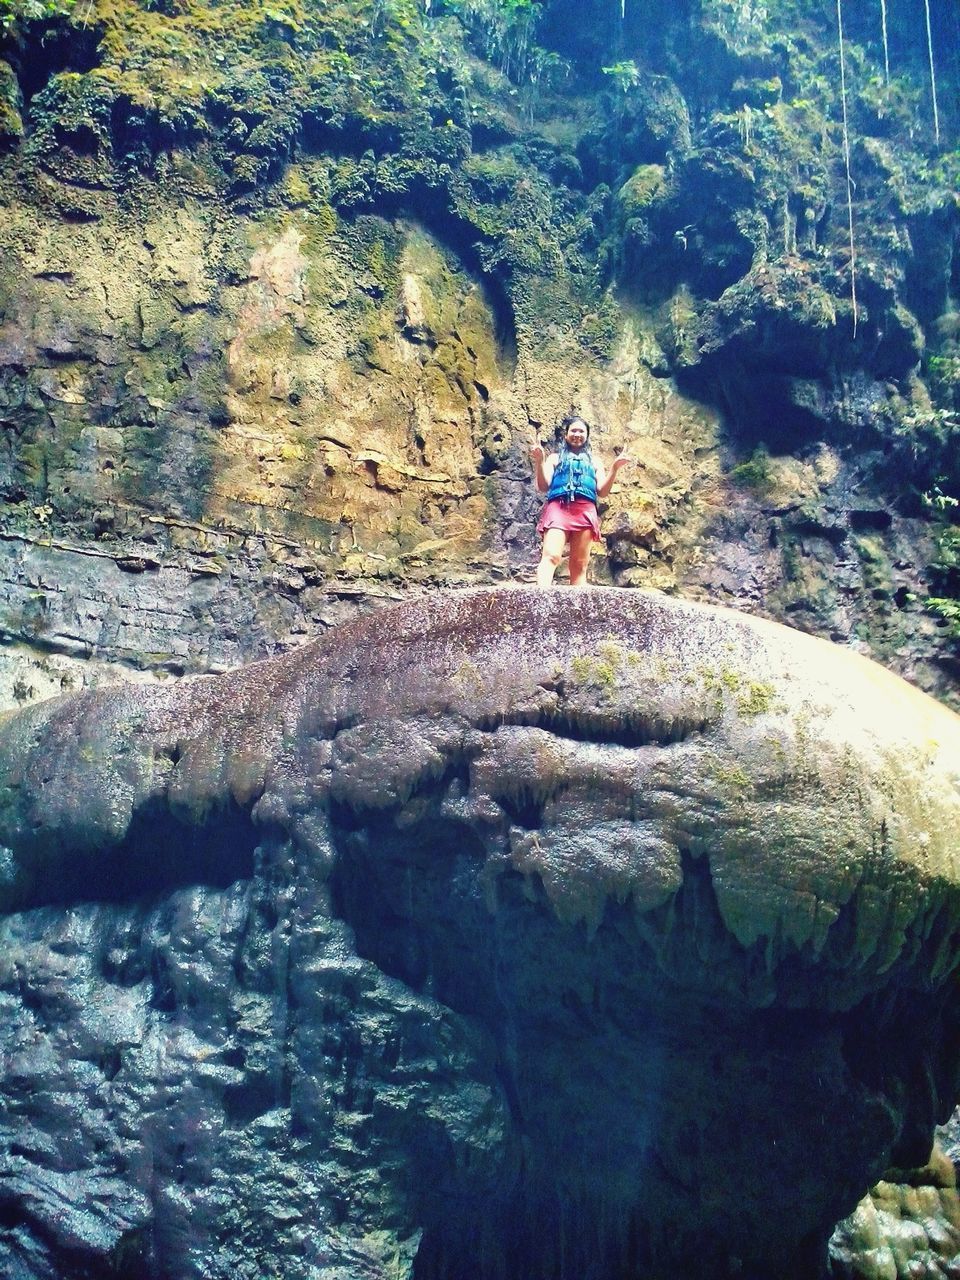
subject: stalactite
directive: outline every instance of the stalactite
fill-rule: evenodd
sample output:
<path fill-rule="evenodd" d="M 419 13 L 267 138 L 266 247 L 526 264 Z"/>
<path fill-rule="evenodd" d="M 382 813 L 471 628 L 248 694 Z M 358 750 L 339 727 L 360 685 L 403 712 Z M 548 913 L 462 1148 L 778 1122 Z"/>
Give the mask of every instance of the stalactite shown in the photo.
<path fill-rule="evenodd" d="M 842 17 L 842 0 L 837 0 L 837 15 L 841 81 L 841 92 L 843 135 L 843 145 L 847 191 L 850 260 L 851 296 L 853 319 L 853 336 L 856 337 L 858 321 L 858 310 L 856 296 L 856 270 L 852 200 L 852 183 L 850 169 L 850 159 L 844 48 Z"/>
<path fill-rule="evenodd" d="M 940 140 L 939 119 L 932 37 L 929 0 L 924 0 L 929 60 L 935 135 L 935 143 L 939 146 Z"/>
<path fill-rule="evenodd" d="M 885 85 L 889 86 L 890 73 L 889 72 L 889 61 L 886 0 L 880 0 L 881 10 L 882 37 L 884 57 Z"/>

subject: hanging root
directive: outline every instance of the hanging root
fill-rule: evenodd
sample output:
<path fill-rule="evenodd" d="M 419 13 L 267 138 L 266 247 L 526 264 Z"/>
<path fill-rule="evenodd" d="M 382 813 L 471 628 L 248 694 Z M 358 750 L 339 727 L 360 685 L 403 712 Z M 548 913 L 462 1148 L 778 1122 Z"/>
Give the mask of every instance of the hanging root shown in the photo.
<path fill-rule="evenodd" d="M 936 84 L 933 49 L 929 0 L 924 0 L 928 49 L 930 70 L 931 88 L 936 146 L 940 145 L 940 133 Z"/>
<path fill-rule="evenodd" d="M 838 35 L 841 78 L 841 92 L 844 154 L 847 194 L 850 259 L 851 295 L 853 318 L 853 335 L 856 339 L 858 320 L 858 309 L 856 295 L 856 264 L 854 238 L 852 198 L 852 184 L 850 168 L 850 157 L 845 74 L 845 64 L 842 19 L 842 0 L 837 0 Z"/>

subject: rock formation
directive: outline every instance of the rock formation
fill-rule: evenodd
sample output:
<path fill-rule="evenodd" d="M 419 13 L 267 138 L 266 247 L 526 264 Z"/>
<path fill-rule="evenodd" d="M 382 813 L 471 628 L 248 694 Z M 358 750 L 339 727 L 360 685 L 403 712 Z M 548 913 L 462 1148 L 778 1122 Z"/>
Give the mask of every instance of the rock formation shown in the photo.
<path fill-rule="evenodd" d="M 767 622 L 642 593 L 506 590 L 449 594 L 354 620 L 303 649 L 224 676 L 75 695 L 28 708 L 5 723 L 0 748 L 0 835 L 4 848 L 0 960 L 6 1133 L 0 1187 L 3 1271 L 27 1279 L 74 1277 L 494 1277 L 731 1274 L 812 1280 L 834 1224 L 888 1167 L 919 1165 L 958 1093 L 960 918 L 960 721 L 941 706 L 858 656 Z"/>
<path fill-rule="evenodd" d="M 596 581 L 666 590 L 771 617 L 868 653 L 951 704 L 960 706 L 960 323 L 957 30 L 951 0 L 900 0 L 887 30 L 875 5 L 844 4 L 847 104 L 840 104 L 835 0 L 342 0 L 216 0 L 0 0 L 0 707 L 122 677 L 148 685 L 281 654 L 374 606 L 443 588 L 523 579 L 535 557 L 527 448 L 570 408 L 588 414 L 601 455 L 624 444 L 636 460 L 604 511 L 605 554 L 593 557 Z M 424 1208 L 417 1189 L 438 1184 L 408 1159 L 410 1131 L 441 1171 L 464 1147 L 421 1141 L 424 1108 L 411 1101 L 393 1130 L 384 1120 L 388 1070 L 370 1050 L 360 1077 L 377 1079 L 377 1129 L 344 1088 L 329 1161 L 274 1147 L 276 1179 L 297 1175 L 308 1211 L 283 1227 L 286 1185 L 264 1174 L 263 1098 L 290 1112 L 288 1049 L 255 1050 L 289 1020 L 280 996 L 288 886 L 308 874 L 285 863 L 288 825 L 251 819 L 252 798 L 227 803 L 204 771 L 130 748 L 122 784 L 98 793 L 86 770 L 112 749 L 94 730 L 68 769 L 80 789 L 58 801 L 65 834 L 76 804 L 77 850 L 52 878 L 53 831 L 19 843 L 10 906 L 46 895 L 59 951 L 37 944 L 19 969 L 48 991 L 48 954 L 60 956 L 63 1002 L 35 1012 L 44 1046 L 92 1015 L 77 990 L 103 983 L 157 994 L 135 1053 L 168 1055 L 174 1127 L 139 1128 L 144 1109 L 159 1117 L 167 1083 L 96 1130 L 90 1113 L 68 1159 L 57 1138 L 23 1137 L 47 1180 L 23 1184 L 38 1235 L 17 1238 L 39 1269 L 46 1249 L 72 1278 L 88 1266 L 138 1277 L 160 1257 L 186 1273 L 222 1248 L 222 1268 L 267 1275 L 319 1203 L 330 1209 L 317 1236 L 350 1277 L 414 1256 L 426 1276 L 469 1219 L 532 1240 L 494 1195 L 489 1216 Z M 360 1027 L 395 1025 L 395 992 L 369 966 L 400 972 L 426 1003 L 404 1005 L 432 1059 L 431 941 L 395 941 L 384 959 L 369 939 L 411 936 L 391 880 L 378 888 L 385 918 L 362 917 L 355 884 L 321 877 L 329 898 L 318 951 L 351 955 L 347 926 L 366 947 L 341 1000 L 365 1011 L 350 1034 L 333 995 L 331 1044 L 365 1045 Z M 838 1273 L 888 1280 L 950 1256 L 957 1195 L 937 1163 L 924 1190 L 895 1168 L 833 1242 Z M 463 1112 L 475 1174 L 449 1173 L 451 1188 L 525 1187 L 522 1211 L 569 1245 L 578 1229 L 548 1212 L 539 1173 L 556 1152 L 528 1166 L 528 1135 L 496 1072 L 506 1050 L 474 1045 L 452 1003 L 442 1032 L 475 1055 L 494 1118 L 486 1147 Z M 225 1139 L 192 1120 L 170 1039 L 162 1034 L 167 969 L 202 1009 L 217 1085 Z M 124 978 L 102 958 L 92 915 L 183 892 L 187 864 L 199 879 L 195 955 L 157 907 L 136 909 L 116 937 Z M 72 1100 L 82 1080 L 135 1057 L 116 1026 L 77 1033 L 90 1048 L 48 1092 Z M 332 855 L 382 835 L 362 814 L 349 841 L 351 802 L 322 801 Z M 104 700 L 179 723 L 196 692 L 151 689 Z M 193 1178 L 232 1202 L 189 1215 L 172 1207 Z M 856 234 L 848 235 L 841 119 L 847 117 Z M 217 810 L 208 824 L 175 796 L 195 785 Z M 234 959 L 250 994 L 238 1011 L 225 991 Z M 577 664 L 604 695 L 617 663 Z M 688 903 L 705 860 L 692 857 L 675 902 Z M 536 831 L 539 800 L 521 798 L 514 825 Z M 562 929 L 604 930 L 597 903 Z M 640 1222 L 661 1221 L 669 1196 L 660 1184 Z M 747 797 L 737 764 L 726 777 L 725 803 Z M 430 1132 L 447 1143 L 460 1090 Z M 940 122 L 933 122 L 928 53 L 936 54 Z M 647 979 L 637 979 L 650 1025 L 661 1023 Z M 711 873 L 705 892 L 729 902 L 730 884 Z M 478 965 L 502 977 L 503 966 L 477 943 Z M 258 728 L 246 756 L 259 763 L 268 738 Z M 867 1165 L 851 1147 L 851 1188 Z M 791 1105 L 770 1085 L 771 1117 Z M 206 1117 L 209 1082 L 190 1095 Z M 853 250 L 860 314 L 852 324 Z"/>

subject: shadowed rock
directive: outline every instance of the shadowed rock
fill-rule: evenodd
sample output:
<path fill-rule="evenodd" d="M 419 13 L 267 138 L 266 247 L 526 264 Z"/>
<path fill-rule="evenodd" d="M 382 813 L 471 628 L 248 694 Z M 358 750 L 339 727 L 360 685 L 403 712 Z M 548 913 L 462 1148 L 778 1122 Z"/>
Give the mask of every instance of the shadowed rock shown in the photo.
<path fill-rule="evenodd" d="M 0 944 L 8 1137 L 0 1178 L 1 1254 L 17 1275 L 375 1277 L 598 1277 L 665 1274 L 815 1276 L 832 1227 L 888 1165 L 920 1163 L 958 1092 L 960 720 L 858 656 L 766 622 L 637 593 L 517 590 L 451 594 L 367 616 L 297 653 L 213 680 L 84 694 L 35 707 L 5 722 L 0 763 L 5 911 Z"/>

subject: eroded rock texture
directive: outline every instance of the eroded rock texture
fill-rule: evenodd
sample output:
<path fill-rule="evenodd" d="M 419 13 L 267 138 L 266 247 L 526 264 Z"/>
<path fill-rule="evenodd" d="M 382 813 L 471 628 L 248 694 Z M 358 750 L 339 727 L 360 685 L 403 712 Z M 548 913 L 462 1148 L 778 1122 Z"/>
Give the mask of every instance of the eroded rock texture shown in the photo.
<path fill-rule="evenodd" d="M 926 1167 L 906 1173 L 902 1171 L 880 1181 L 834 1234 L 829 1247 L 835 1276 L 851 1276 L 859 1280 L 898 1280 L 909 1277 L 919 1280 L 942 1280 L 955 1274 L 960 1250 L 960 1209 L 955 1166 L 949 1154 L 957 1149 L 949 1137 L 956 1129 L 956 1119 L 940 1131 L 946 1150 L 937 1143 Z"/>
<path fill-rule="evenodd" d="M 460 593 L 358 619 L 303 650 L 217 679 L 88 693 L 33 707 L 5 723 L 2 743 L 4 1140 L 1 1188 L 3 1272 L 20 1277 L 496 1277 L 744 1274 L 811 1279 L 822 1265 L 831 1227 L 890 1165 L 919 1165 L 956 1095 L 960 724 L 950 712 L 858 657 L 774 625 L 637 593 L 513 590 Z"/>

